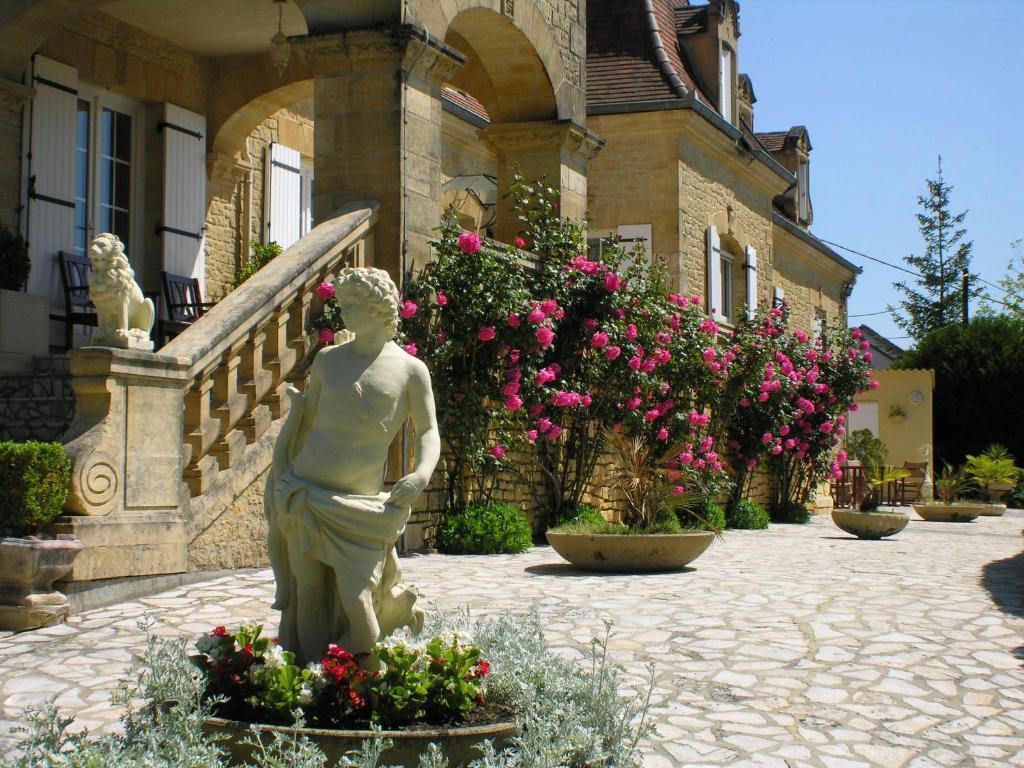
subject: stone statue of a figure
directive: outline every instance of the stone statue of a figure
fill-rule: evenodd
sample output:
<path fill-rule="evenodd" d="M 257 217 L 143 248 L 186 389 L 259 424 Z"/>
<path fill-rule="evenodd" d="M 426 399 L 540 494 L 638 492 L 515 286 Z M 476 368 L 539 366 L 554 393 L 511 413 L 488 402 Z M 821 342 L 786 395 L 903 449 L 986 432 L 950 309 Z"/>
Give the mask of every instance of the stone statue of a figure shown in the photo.
<path fill-rule="evenodd" d="M 282 611 L 279 639 L 283 647 L 294 652 L 300 665 L 322 658 L 329 643 L 336 643 L 356 654 L 366 654 L 383 638 L 404 625 L 417 632 L 422 628 L 423 612 L 415 607 L 416 593 L 402 585 L 395 545 L 409 518 L 411 504 L 426 487 L 440 455 L 440 442 L 429 373 L 425 365 L 394 343 L 400 298 L 388 273 L 372 268 L 345 269 L 334 284 L 346 328 L 354 335 L 342 345 L 325 347 L 315 357 L 304 396 L 290 387 L 291 410 L 277 439 L 265 493 L 265 511 L 269 525 L 269 551 L 277 587 L 275 607 Z M 382 492 L 384 469 L 390 445 L 409 417 L 416 432 L 414 469 L 395 483 L 390 493 Z"/>

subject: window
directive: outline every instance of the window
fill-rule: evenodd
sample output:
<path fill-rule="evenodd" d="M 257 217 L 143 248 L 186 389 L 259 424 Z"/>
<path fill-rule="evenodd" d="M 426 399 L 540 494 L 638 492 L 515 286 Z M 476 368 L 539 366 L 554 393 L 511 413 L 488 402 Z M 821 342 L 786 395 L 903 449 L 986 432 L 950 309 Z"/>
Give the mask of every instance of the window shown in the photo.
<path fill-rule="evenodd" d="M 783 305 L 785 298 L 785 290 L 781 287 L 775 287 L 773 290 L 773 297 L 772 304 L 773 308 L 778 308 Z"/>
<path fill-rule="evenodd" d="M 733 51 L 725 45 L 721 47 L 721 58 L 719 92 L 720 112 L 723 118 L 731 124 L 734 122 L 733 117 Z"/>
<path fill-rule="evenodd" d="M 76 253 L 85 254 L 92 237 L 99 233 L 111 232 L 121 240 L 132 264 L 138 269 L 139 243 L 137 239 L 141 164 L 137 147 L 138 108 L 135 103 L 82 85 L 79 90 L 75 130 L 74 242 L 73 249 Z"/>
<path fill-rule="evenodd" d="M 638 249 L 642 249 L 644 254 L 644 261 L 648 266 L 652 264 L 652 225 L 648 224 L 621 225 L 614 229 L 589 230 L 587 239 L 589 256 L 593 259 L 599 259 L 615 238 L 618 245 L 626 254 L 619 271 L 623 272 L 635 263 L 634 252 Z"/>
<path fill-rule="evenodd" d="M 816 309 L 814 317 L 812 331 L 812 336 L 815 341 L 821 338 L 825 330 L 827 322 L 827 315 L 824 309 Z"/>
<path fill-rule="evenodd" d="M 732 322 L 734 317 L 733 308 L 733 279 L 734 257 L 727 251 L 722 248 L 720 259 L 720 278 L 721 294 L 717 297 L 719 313 L 728 321 Z"/>

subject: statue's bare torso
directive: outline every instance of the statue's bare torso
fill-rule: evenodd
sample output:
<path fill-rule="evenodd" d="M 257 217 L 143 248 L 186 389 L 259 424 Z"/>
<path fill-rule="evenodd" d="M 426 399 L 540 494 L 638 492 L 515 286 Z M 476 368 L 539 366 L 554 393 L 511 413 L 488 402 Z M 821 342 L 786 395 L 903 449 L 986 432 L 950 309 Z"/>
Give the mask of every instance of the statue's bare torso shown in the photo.
<path fill-rule="evenodd" d="M 374 359 L 361 356 L 352 344 L 326 348 L 319 353 L 314 363 L 307 392 L 300 443 L 292 468 L 296 476 L 342 493 L 373 494 L 380 492 L 382 484 L 382 468 L 387 460 L 389 446 L 410 414 L 410 404 L 422 400 L 429 388 L 429 377 L 422 362 L 409 355 L 392 342 L 387 342 Z"/>

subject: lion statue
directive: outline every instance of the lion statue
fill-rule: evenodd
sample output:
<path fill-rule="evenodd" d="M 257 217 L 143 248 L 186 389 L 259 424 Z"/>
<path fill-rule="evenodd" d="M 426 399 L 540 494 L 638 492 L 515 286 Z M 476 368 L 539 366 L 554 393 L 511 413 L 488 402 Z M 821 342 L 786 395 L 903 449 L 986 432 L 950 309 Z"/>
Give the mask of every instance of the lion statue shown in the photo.
<path fill-rule="evenodd" d="M 93 343 L 100 346 L 149 350 L 154 348 L 149 334 L 155 319 L 155 309 L 151 299 L 145 298 L 134 278 L 134 273 L 125 254 L 123 244 L 117 236 L 104 232 L 93 239 L 89 251 L 93 269 L 89 290 L 90 297 L 97 310 L 98 329 L 93 338 Z"/>

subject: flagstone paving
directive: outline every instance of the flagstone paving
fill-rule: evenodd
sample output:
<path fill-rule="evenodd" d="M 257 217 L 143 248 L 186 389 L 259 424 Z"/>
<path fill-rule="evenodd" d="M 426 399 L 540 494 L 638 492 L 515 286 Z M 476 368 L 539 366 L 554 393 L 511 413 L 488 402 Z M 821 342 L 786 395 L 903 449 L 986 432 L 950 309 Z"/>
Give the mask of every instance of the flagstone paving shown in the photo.
<path fill-rule="evenodd" d="M 607 618 L 614 621 L 613 655 L 629 670 L 628 684 L 640 686 L 649 661 L 657 665 L 653 713 L 660 733 L 646 748 L 650 768 L 674 766 L 742 766 L 843 768 L 1024 765 L 1024 512 L 1012 511 L 1002 518 L 982 518 L 970 524 L 930 523 L 916 519 L 893 540 L 867 542 L 845 537 L 826 517 L 805 526 L 775 526 L 763 532 L 729 532 L 686 572 L 643 576 L 595 575 L 573 570 L 546 546 L 520 556 L 461 557 L 427 556 L 402 560 L 407 578 L 440 607 L 469 606 L 476 615 L 538 607 L 554 646 L 581 657 Z M 212 580 L 73 617 L 65 626 L 0 638 L 0 752 L 17 741 L 10 731 L 24 707 L 50 697 L 91 730 L 111 728 L 118 718 L 109 696 L 145 643 L 139 619 L 149 616 L 154 632 L 195 634 L 246 619 L 273 623 L 271 572 L 260 570 Z"/>

